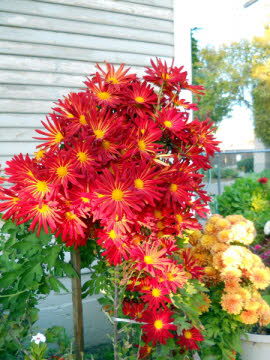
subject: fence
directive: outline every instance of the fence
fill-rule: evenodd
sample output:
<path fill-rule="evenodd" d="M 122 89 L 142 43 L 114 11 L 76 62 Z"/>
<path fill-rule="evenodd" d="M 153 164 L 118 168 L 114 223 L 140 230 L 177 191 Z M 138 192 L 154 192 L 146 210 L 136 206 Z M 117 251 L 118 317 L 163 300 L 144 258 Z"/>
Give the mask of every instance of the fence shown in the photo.
<path fill-rule="evenodd" d="M 212 198 L 213 207 L 215 212 L 217 212 L 217 205 L 216 196 L 221 194 L 226 186 L 232 185 L 236 178 L 247 176 L 255 178 L 267 176 L 270 177 L 270 149 L 263 149 L 261 150 L 236 150 L 224 151 L 219 153 L 215 153 L 215 155 L 211 162 L 212 168 L 203 175 L 205 175 L 204 179 L 205 189 Z"/>

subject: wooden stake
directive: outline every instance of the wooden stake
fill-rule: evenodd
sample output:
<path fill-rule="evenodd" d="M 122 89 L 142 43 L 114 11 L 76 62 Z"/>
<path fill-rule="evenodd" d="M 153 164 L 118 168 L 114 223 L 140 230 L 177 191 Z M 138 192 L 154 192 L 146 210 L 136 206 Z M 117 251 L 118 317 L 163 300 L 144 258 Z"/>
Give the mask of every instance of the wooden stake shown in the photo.
<path fill-rule="evenodd" d="M 118 298 L 119 292 L 118 294 L 119 287 L 118 289 L 119 271 L 119 266 L 115 267 L 115 282 L 114 301 L 114 360 L 119 360 L 118 353 L 118 327 L 116 319 L 118 318 Z"/>
<path fill-rule="evenodd" d="M 84 344 L 83 321 L 82 303 L 81 288 L 81 277 L 80 273 L 81 269 L 80 258 L 80 252 L 78 248 L 71 253 L 71 258 L 72 264 L 74 269 L 78 275 L 78 277 L 72 277 L 72 293 L 73 315 L 73 322 L 75 342 L 75 346 L 76 360 L 82 360 L 82 355 L 84 351 Z"/>

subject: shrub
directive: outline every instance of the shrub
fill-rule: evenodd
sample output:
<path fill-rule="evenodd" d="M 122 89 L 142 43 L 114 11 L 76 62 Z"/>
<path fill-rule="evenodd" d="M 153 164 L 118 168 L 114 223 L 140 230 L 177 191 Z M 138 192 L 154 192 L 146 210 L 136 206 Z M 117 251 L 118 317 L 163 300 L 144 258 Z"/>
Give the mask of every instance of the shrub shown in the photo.
<path fill-rule="evenodd" d="M 264 238 L 263 228 L 266 221 L 270 219 L 270 192 L 267 191 L 269 184 L 262 184 L 253 178 L 243 177 L 245 178 L 238 179 L 230 186 L 226 186 L 224 191 L 221 195 L 217 196 L 218 210 L 221 215 L 225 216 L 231 214 L 241 214 L 250 220 L 254 222 L 257 233 L 256 241 L 259 242 Z"/>
<path fill-rule="evenodd" d="M 240 170 L 244 171 L 245 173 L 249 173 L 254 172 L 254 158 L 252 157 L 248 158 L 246 158 L 241 160 L 237 162 L 237 168 Z"/>

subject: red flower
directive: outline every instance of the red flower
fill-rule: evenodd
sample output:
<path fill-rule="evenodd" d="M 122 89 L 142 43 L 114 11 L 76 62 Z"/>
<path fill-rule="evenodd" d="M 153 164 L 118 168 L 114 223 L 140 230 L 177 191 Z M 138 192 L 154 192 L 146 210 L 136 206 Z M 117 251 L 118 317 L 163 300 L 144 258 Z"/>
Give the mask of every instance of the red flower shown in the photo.
<path fill-rule="evenodd" d="M 0 212 L 5 212 L 3 215 L 3 219 L 6 220 L 10 218 L 13 220 L 15 219 L 18 221 L 20 217 L 20 211 L 23 205 L 24 205 L 24 201 L 22 201 L 12 189 L 8 189 L 4 188 L 1 187 L 0 196 L 0 200 L 2 201 L 0 204 Z"/>
<path fill-rule="evenodd" d="M 66 211 L 62 214 L 60 222 L 61 225 L 58 226 L 58 229 L 56 233 L 56 237 L 60 236 L 61 235 L 63 242 L 64 240 L 65 243 L 68 238 L 72 239 L 72 242 L 76 244 L 76 242 L 80 238 L 85 238 L 85 231 L 87 227 L 86 225 L 72 210 L 66 209 Z"/>
<path fill-rule="evenodd" d="M 148 345 L 150 344 L 146 344 L 142 347 L 140 347 L 139 354 L 139 359 L 142 359 L 150 355 L 152 351 L 152 347 L 150 346 Z"/>
<path fill-rule="evenodd" d="M 192 275 L 192 278 L 195 278 L 200 279 L 204 274 L 204 268 L 197 265 L 196 264 L 197 260 L 196 259 L 192 257 L 191 249 L 190 248 L 188 249 L 184 249 L 182 252 L 182 256 L 184 261 L 184 265 L 187 272 L 188 273 Z"/>
<path fill-rule="evenodd" d="M 141 83 L 140 82 L 136 82 L 131 84 L 130 88 L 126 88 L 124 94 L 127 100 L 127 106 L 128 112 L 132 115 L 136 114 L 142 117 L 147 113 L 151 114 L 153 111 L 153 104 L 157 102 L 157 97 L 150 85 L 145 82 Z"/>
<path fill-rule="evenodd" d="M 96 66 L 100 71 L 102 74 L 105 83 L 112 84 L 117 88 L 120 88 L 122 84 L 123 85 L 130 83 L 132 81 L 136 80 L 137 77 L 136 74 L 128 74 L 127 76 L 127 72 L 131 69 L 129 68 L 128 68 L 124 70 L 124 64 L 121 64 L 117 70 L 115 70 L 113 65 L 109 64 L 105 61 L 106 67 L 106 72 L 98 65 L 100 64 L 96 64 Z"/>
<path fill-rule="evenodd" d="M 174 293 L 176 293 L 178 289 L 179 288 L 183 288 L 184 285 L 188 279 L 188 275 L 184 270 L 182 265 L 170 264 L 168 266 L 162 275 L 160 280 L 168 289 Z"/>
<path fill-rule="evenodd" d="M 154 312 L 152 311 L 148 311 L 143 314 L 142 321 L 147 323 L 141 326 L 149 342 L 152 341 L 153 346 L 158 342 L 165 345 L 168 338 L 173 338 L 172 330 L 177 330 L 177 328 L 173 323 L 172 325 L 173 320 L 171 317 L 173 314 L 173 312 L 167 311 L 158 311 Z"/>
<path fill-rule="evenodd" d="M 101 141 L 109 137 L 116 136 L 116 134 L 119 130 L 119 123 L 121 123 L 120 119 L 117 119 L 117 118 L 116 114 L 113 115 L 109 112 L 107 112 L 103 110 L 104 111 L 98 112 L 93 112 L 90 117 L 89 122 L 90 127 L 92 130 L 95 140 L 100 141 Z"/>
<path fill-rule="evenodd" d="M 258 181 L 260 183 L 264 184 L 268 183 L 268 178 L 266 177 L 261 177 L 263 178 L 259 178 Z"/>
<path fill-rule="evenodd" d="M 35 174 L 37 170 L 37 168 L 33 161 L 30 158 L 28 154 L 25 155 L 25 159 L 21 153 L 17 156 L 15 155 L 12 159 L 12 160 L 6 162 L 7 166 L 5 170 L 6 174 L 10 175 L 8 181 L 15 184 L 22 184 L 31 183 L 31 181 L 35 178 Z"/>
<path fill-rule="evenodd" d="M 141 297 L 144 301 L 149 303 L 149 309 L 151 309 L 155 310 L 160 307 L 160 306 L 165 307 L 165 303 L 171 303 L 171 299 L 165 296 L 169 294 L 169 290 L 160 284 L 156 282 L 155 282 L 150 288 L 149 290 L 142 290 L 142 292 L 146 294 Z"/>
<path fill-rule="evenodd" d="M 95 206 L 100 216 L 104 216 L 111 217 L 115 219 L 117 215 L 121 220 L 124 214 L 131 218 L 135 217 L 134 216 L 133 210 L 140 211 L 141 209 L 141 202 L 134 190 L 131 189 L 132 178 L 131 180 L 125 175 L 120 173 L 118 169 L 114 167 L 114 175 L 107 169 L 104 170 L 102 174 L 97 178 L 96 183 L 96 198 L 94 201 Z"/>
<path fill-rule="evenodd" d="M 146 73 L 149 74 L 144 76 L 144 80 L 145 80 L 159 86 L 163 85 L 163 88 L 168 89 L 174 89 L 179 82 L 183 82 L 186 80 L 187 72 L 182 72 L 183 66 L 179 68 L 173 66 L 174 61 L 169 68 L 165 60 L 163 64 L 161 59 L 156 58 L 156 65 L 153 60 L 150 60 L 152 68 L 147 68 Z"/>
<path fill-rule="evenodd" d="M 100 76 L 98 72 L 93 80 L 95 81 L 88 79 L 83 83 L 89 88 L 90 92 L 95 100 L 100 105 L 107 106 L 116 107 L 117 104 L 119 104 L 119 97 L 116 90 L 115 86 L 109 84 L 103 81 Z"/>
<path fill-rule="evenodd" d="M 201 333 L 197 329 L 193 327 L 192 329 L 187 330 L 183 330 L 182 335 L 181 334 L 178 338 L 177 344 L 181 345 L 181 346 L 186 348 L 186 350 L 199 350 L 199 346 L 198 346 L 197 342 L 200 342 L 204 340 L 204 338 Z"/>
<path fill-rule="evenodd" d="M 53 201 L 45 202 L 39 202 L 31 201 L 29 203 L 24 201 L 23 207 L 20 212 L 20 216 L 24 218 L 17 223 L 20 224 L 25 222 L 31 219 L 32 222 L 28 230 L 34 231 L 37 225 L 37 234 L 39 237 L 42 226 L 47 234 L 49 227 L 52 232 L 56 231 L 57 225 L 60 221 L 60 217 L 58 211 L 57 203 Z"/>
<path fill-rule="evenodd" d="M 158 113 L 157 118 L 158 122 L 160 123 L 162 127 L 166 129 L 166 130 L 175 134 L 179 133 L 185 126 L 185 122 L 183 116 L 183 114 L 175 109 L 169 109 L 167 110 L 163 109 L 162 111 Z"/>
<path fill-rule="evenodd" d="M 49 148 L 52 150 L 58 149 L 60 145 L 64 138 L 64 134 L 59 122 L 58 117 L 56 114 L 50 114 L 51 120 L 50 122 L 49 117 L 46 117 L 48 124 L 47 124 L 43 121 L 41 121 L 42 125 L 48 130 L 48 134 L 42 130 L 34 130 L 39 134 L 46 136 L 44 137 L 34 137 L 34 139 L 45 141 L 46 139 L 46 142 L 38 145 L 37 148 L 41 148 L 40 147 L 45 149 Z"/>
<path fill-rule="evenodd" d="M 146 242 L 142 245 L 139 245 L 130 250 L 130 255 L 132 260 L 136 262 L 135 268 L 140 271 L 143 270 L 147 272 L 153 276 L 157 276 L 156 275 L 157 270 L 164 271 L 166 265 L 170 264 L 171 260 L 165 257 L 167 250 L 163 248 L 163 249 L 159 250 L 160 246 L 159 242 L 154 243 Z"/>

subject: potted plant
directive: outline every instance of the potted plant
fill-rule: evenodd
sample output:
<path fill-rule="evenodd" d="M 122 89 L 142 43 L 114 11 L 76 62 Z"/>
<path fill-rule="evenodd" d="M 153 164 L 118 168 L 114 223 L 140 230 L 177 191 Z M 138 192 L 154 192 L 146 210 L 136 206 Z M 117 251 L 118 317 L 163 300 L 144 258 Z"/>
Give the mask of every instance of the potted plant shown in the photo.
<path fill-rule="evenodd" d="M 213 215 L 206 224 L 203 233 L 193 232 L 190 236 L 193 256 L 198 259 L 199 265 L 205 266 L 205 284 L 209 290 L 211 305 L 209 311 L 202 316 L 201 321 L 205 328 L 205 339 L 201 351 L 202 359 L 212 359 L 219 360 L 236 358 L 236 353 L 240 353 L 243 346 L 242 359 L 247 360 L 259 359 L 264 360 L 269 359 L 270 347 L 270 342 L 267 334 L 257 335 L 250 334 L 253 329 L 259 329 L 261 333 L 270 322 L 270 308 L 267 302 L 268 297 L 264 298 L 259 291 L 267 289 L 270 279 L 270 269 L 266 267 L 261 258 L 252 252 L 248 247 L 253 241 L 255 236 L 254 224 L 240 215 L 230 215 L 225 218 L 219 215 Z"/>

